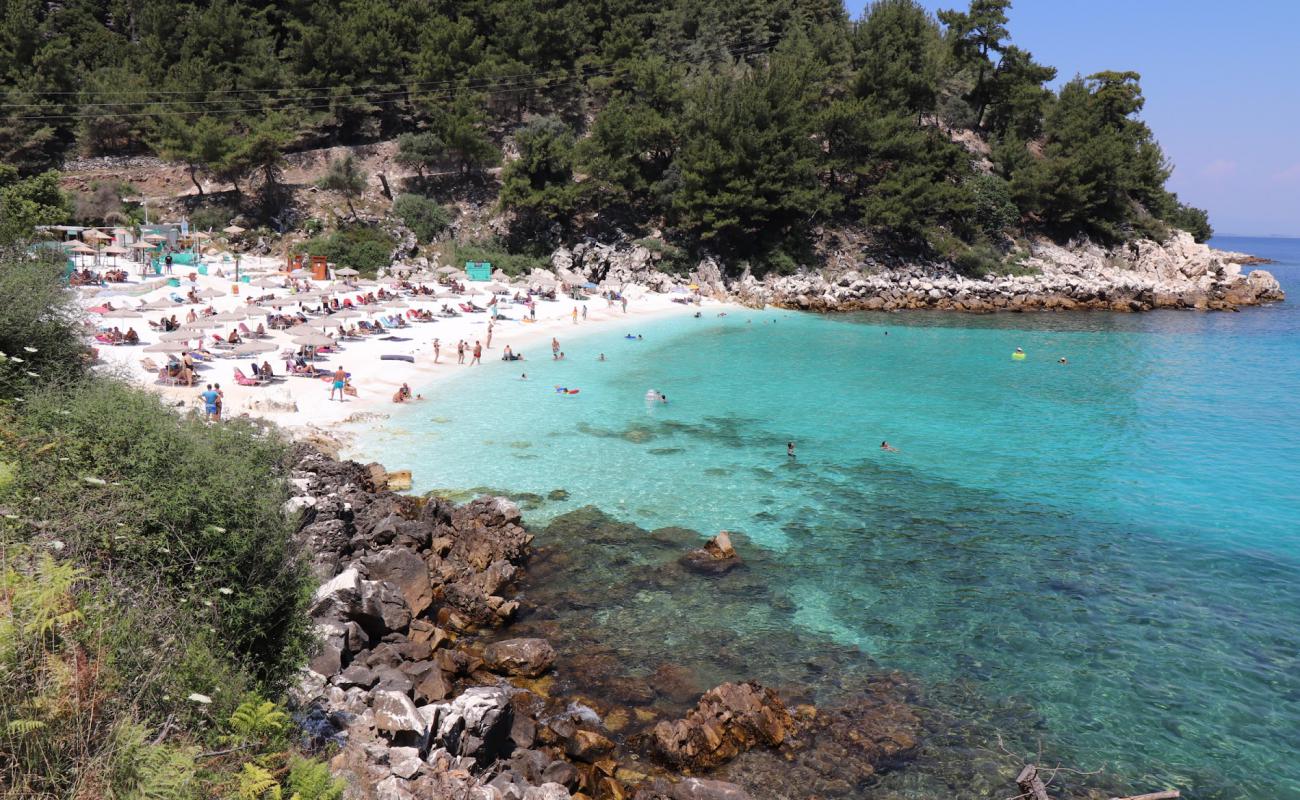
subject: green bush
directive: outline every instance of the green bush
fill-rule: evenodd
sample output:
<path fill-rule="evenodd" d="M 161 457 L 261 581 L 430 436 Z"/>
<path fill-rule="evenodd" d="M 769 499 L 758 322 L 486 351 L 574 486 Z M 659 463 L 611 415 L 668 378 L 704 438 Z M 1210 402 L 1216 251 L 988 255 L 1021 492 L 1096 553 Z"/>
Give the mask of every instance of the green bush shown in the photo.
<path fill-rule="evenodd" d="M 156 397 L 111 380 L 92 380 L 68 391 L 49 391 L 29 396 L 24 413 L 13 421 L 14 433 L 25 446 L 14 454 L 18 469 L 14 483 L 1 499 L 20 506 L 42 525 L 41 538 L 60 541 L 65 555 L 91 569 L 108 571 L 141 606 L 193 604 L 185 610 L 195 624 L 185 638 L 199 650 L 228 654 L 232 663 L 247 666 L 257 678 L 280 686 L 303 659 L 308 645 L 304 607 L 311 589 L 291 541 L 293 525 L 279 512 L 288 490 L 272 471 L 283 453 L 282 441 L 243 421 L 210 427 L 194 416 L 179 417 Z M 199 623 L 210 617 L 209 631 Z"/>
<path fill-rule="evenodd" d="M 238 212 L 234 209 L 228 206 L 220 204 L 206 204 L 193 209 L 189 214 L 189 221 L 191 230 L 210 232 L 219 231 L 229 225 Z"/>
<path fill-rule="evenodd" d="M 402 194 L 397 197 L 393 205 L 393 213 L 409 228 L 414 232 L 419 242 L 426 243 L 433 241 L 450 226 L 451 219 L 446 209 L 433 200 L 420 195 L 410 194 Z"/>
<path fill-rule="evenodd" d="M 391 236 L 378 227 L 358 224 L 337 229 L 327 236 L 310 239 L 300 247 L 312 256 L 325 256 L 332 264 L 354 268 L 371 277 L 380 268 L 388 266 L 391 262 L 390 256 L 395 243 Z"/>
<path fill-rule="evenodd" d="M 490 239 L 478 242 L 456 245 L 453 251 L 453 265 L 460 267 L 467 261 L 491 263 L 494 270 L 499 268 L 512 277 L 525 274 L 534 269 L 546 269 L 551 265 L 547 257 L 509 251 L 498 240 Z"/>
<path fill-rule="evenodd" d="M 63 280 L 65 261 L 61 256 L 44 251 L 33 256 L 17 246 L 0 248 L 0 397 L 9 398 L 19 395 L 37 382 L 64 383 L 81 374 L 88 353 L 79 336 L 80 313 L 72 303 Z"/>
<path fill-rule="evenodd" d="M 981 174 L 970 179 L 967 183 L 973 202 L 973 221 L 975 226 L 982 235 L 989 237 L 997 237 L 1018 224 L 1020 216 L 1010 191 L 1010 184 L 1004 179 L 996 175 Z"/>

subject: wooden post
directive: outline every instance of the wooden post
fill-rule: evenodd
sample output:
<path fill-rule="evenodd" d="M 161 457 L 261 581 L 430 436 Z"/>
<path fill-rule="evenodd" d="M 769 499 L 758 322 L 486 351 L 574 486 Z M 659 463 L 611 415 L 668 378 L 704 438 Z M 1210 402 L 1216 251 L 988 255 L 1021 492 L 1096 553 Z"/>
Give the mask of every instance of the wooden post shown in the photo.
<path fill-rule="evenodd" d="M 1039 776 L 1035 765 L 1029 764 L 1024 767 L 1016 780 L 1023 796 L 1036 800 L 1052 800 L 1047 792 L 1045 784 Z"/>

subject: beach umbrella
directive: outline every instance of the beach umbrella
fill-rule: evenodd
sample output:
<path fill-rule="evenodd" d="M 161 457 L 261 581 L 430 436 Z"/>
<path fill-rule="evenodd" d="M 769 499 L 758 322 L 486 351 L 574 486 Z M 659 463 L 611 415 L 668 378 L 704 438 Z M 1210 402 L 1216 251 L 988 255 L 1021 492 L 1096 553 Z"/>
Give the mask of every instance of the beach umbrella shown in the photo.
<path fill-rule="evenodd" d="M 112 234 L 115 236 L 123 236 L 130 235 L 130 231 L 120 227 L 112 230 Z"/>
<path fill-rule="evenodd" d="M 143 352 L 174 353 L 183 353 L 193 349 L 187 345 L 184 341 L 161 341 L 154 344 L 149 345 L 143 348 Z"/>
<path fill-rule="evenodd" d="M 116 245 L 111 245 L 104 248 L 103 251 L 105 254 L 116 255 L 124 255 L 129 252 L 127 249 Z"/>
<path fill-rule="evenodd" d="M 335 276 L 350 277 L 360 276 L 360 272 L 356 269 L 344 267 L 334 271 Z"/>
<path fill-rule="evenodd" d="M 392 300 L 381 304 L 384 308 L 391 309 L 404 309 L 411 308 L 409 304 L 400 300 Z"/>
<path fill-rule="evenodd" d="M 248 315 L 238 310 L 232 310 L 216 314 L 207 318 L 215 322 L 238 322 L 247 320 Z"/>
<path fill-rule="evenodd" d="M 287 297 L 285 298 L 277 298 L 270 300 L 264 301 L 260 304 L 262 305 L 278 309 L 289 306 L 296 305 L 301 301 Z"/>
<path fill-rule="evenodd" d="M 150 243 L 142 241 L 138 241 L 130 245 L 128 248 L 141 251 L 154 249 L 154 245 Z"/>
<path fill-rule="evenodd" d="M 71 245 L 70 250 L 73 252 L 83 254 L 91 254 L 95 253 L 95 249 L 82 242 L 77 242 Z"/>
<path fill-rule="evenodd" d="M 174 308 L 178 305 L 168 298 L 157 298 L 141 305 L 136 308 L 141 309 L 148 309 L 152 310 L 163 309 L 170 309 Z"/>
<path fill-rule="evenodd" d="M 167 237 L 155 233 L 151 233 L 141 237 L 144 241 L 156 243 L 166 241 Z"/>
<path fill-rule="evenodd" d="M 328 315 L 330 319 L 340 320 L 360 317 L 362 315 L 358 312 L 350 308 L 342 308 Z"/>
<path fill-rule="evenodd" d="M 141 318 L 143 316 L 137 311 L 130 308 L 118 308 L 102 312 L 101 316 L 106 318 L 127 319 Z"/>
<path fill-rule="evenodd" d="M 263 341 L 249 341 L 241 344 L 235 347 L 232 352 L 236 355 L 240 356 L 257 354 L 271 352 L 279 349 L 278 345 Z"/>
<path fill-rule="evenodd" d="M 217 327 L 220 323 L 214 320 L 210 317 L 199 317 L 193 321 L 182 323 L 182 328 L 192 330 L 203 330 Z"/>
<path fill-rule="evenodd" d="M 195 231 L 190 234 L 191 238 L 198 240 L 206 240 L 211 238 L 211 235 L 205 232 L 199 231 Z"/>
<path fill-rule="evenodd" d="M 440 274 L 449 274 L 454 273 L 460 271 L 456 268 L 451 266 L 443 266 L 436 269 L 436 272 Z"/>
<path fill-rule="evenodd" d="M 292 343 L 303 346 L 314 347 L 329 346 L 336 343 L 331 337 L 316 333 L 310 333 L 296 336 L 292 339 Z"/>
<path fill-rule="evenodd" d="M 84 239 L 91 240 L 103 240 L 111 238 L 111 237 L 95 229 L 91 228 L 84 231 L 82 235 Z"/>
<path fill-rule="evenodd" d="M 180 329 L 159 334 L 157 338 L 161 341 L 167 342 L 186 341 L 200 339 L 204 336 L 201 331 Z"/>
<path fill-rule="evenodd" d="M 283 280 L 278 280 L 268 277 L 261 277 L 250 281 L 249 285 L 259 288 L 282 288 L 283 284 Z"/>
<path fill-rule="evenodd" d="M 300 323 L 288 328 L 285 332 L 291 337 L 301 335 L 312 335 L 318 333 L 311 323 Z"/>
<path fill-rule="evenodd" d="M 203 299 L 209 299 L 222 297 L 226 296 L 226 292 L 221 291 L 211 287 L 196 291 L 196 296 Z"/>
<path fill-rule="evenodd" d="M 267 316 L 272 312 L 265 307 L 254 305 L 243 306 L 241 310 L 249 316 Z"/>
<path fill-rule="evenodd" d="M 389 286 L 400 284 L 403 280 L 391 275 L 376 279 L 378 284 Z"/>
<path fill-rule="evenodd" d="M 232 224 L 222 229 L 224 232 L 230 235 L 237 235 L 245 232 L 246 229 L 234 224 Z"/>

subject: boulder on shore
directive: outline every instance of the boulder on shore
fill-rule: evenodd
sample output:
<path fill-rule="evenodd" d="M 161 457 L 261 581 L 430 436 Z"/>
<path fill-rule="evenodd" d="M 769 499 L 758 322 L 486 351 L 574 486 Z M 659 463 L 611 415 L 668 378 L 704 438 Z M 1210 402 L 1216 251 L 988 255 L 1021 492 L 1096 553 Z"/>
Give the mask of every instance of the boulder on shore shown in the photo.
<path fill-rule="evenodd" d="M 556 652 L 546 639 L 539 638 L 518 638 L 495 642 L 487 646 L 483 653 L 484 662 L 490 670 L 506 675 L 532 678 L 539 677 L 551 668 L 556 658 Z"/>

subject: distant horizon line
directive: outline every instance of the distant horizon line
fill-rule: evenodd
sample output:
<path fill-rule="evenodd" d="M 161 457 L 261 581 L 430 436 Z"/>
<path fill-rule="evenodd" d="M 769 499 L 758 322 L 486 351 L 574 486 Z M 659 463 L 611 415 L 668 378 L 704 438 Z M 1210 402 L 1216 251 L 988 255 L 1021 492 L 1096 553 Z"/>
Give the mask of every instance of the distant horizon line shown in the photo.
<path fill-rule="evenodd" d="M 1270 233 L 1257 233 L 1217 232 L 1210 238 L 1221 237 L 1246 238 L 1265 238 L 1288 239 L 1300 239 L 1300 234 Z"/>

